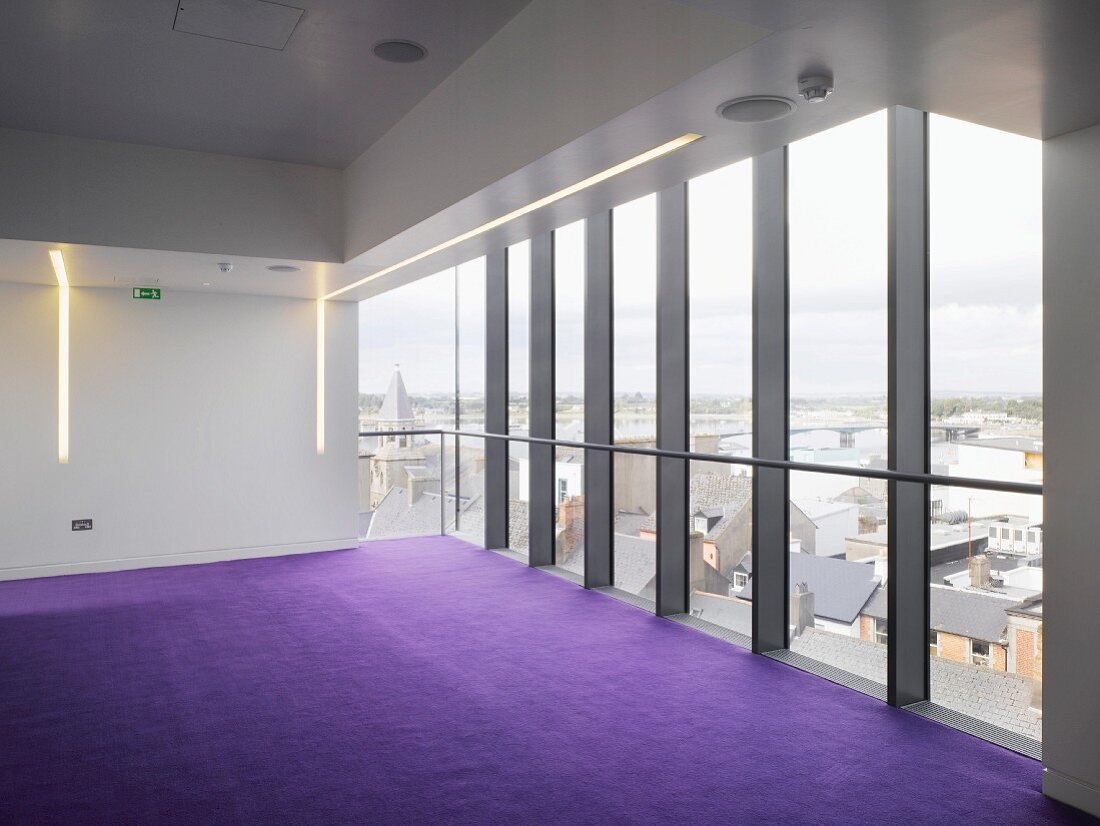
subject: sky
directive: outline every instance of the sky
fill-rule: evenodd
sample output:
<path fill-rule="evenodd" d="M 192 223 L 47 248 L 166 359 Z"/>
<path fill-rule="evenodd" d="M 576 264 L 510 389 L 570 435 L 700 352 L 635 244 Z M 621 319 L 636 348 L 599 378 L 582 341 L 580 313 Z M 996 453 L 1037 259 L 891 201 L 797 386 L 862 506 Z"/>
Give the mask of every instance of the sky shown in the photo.
<path fill-rule="evenodd" d="M 939 116 L 930 116 L 931 359 L 932 393 L 1041 393 L 1041 142 Z M 886 115 L 881 111 L 797 142 L 789 148 L 791 396 L 886 393 Z M 692 180 L 689 185 L 690 335 L 692 395 L 747 396 L 751 388 L 751 162 L 741 162 Z M 361 302 L 360 392 L 384 392 L 395 362 L 400 364 L 410 394 L 452 393 L 455 367 L 454 318 L 459 317 L 459 374 L 462 395 L 483 393 L 484 259 L 479 259 Z M 651 194 L 614 210 L 615 392 L 655 392 L 656 200 Z M 556 231 L 558 393 L 579 393 L 583 387 L 583 319 L 584 221 Z M 529 243 L 510 248 L 510 373 L 512 390 L 525 390 Z"/>

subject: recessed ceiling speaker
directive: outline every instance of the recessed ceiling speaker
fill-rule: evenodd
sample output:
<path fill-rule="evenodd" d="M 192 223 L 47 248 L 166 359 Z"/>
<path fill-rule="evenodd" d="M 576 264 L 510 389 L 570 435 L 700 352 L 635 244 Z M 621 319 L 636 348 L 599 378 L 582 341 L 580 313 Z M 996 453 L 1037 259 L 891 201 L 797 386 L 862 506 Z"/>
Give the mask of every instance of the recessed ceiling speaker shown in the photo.
<path fill-rule="evenodd" d="M 426 57 L 428 51 L 422 46 L 412 41 L 399 39 L 388 39 L 376 43 L 372 49 L 373 53 L 382 60 L 394 63 L 412 63 L 420 61 Z"/>
<path fill-rule="evenodd" d="M 301 268 L 290 265 L 272 265 L 265 268 L 270 272 L 284 273 L 299 272 Z"/>
<path fill-rule="evenodd" d="M 720 105 L 717 109 L 718 114 L 728 120 L 738 123 L 759 123 L 777 120 L 790 114 L 794 109 L 794 103 L 785 97 L 766 95 L 752 95 L 728 101 Z"/>

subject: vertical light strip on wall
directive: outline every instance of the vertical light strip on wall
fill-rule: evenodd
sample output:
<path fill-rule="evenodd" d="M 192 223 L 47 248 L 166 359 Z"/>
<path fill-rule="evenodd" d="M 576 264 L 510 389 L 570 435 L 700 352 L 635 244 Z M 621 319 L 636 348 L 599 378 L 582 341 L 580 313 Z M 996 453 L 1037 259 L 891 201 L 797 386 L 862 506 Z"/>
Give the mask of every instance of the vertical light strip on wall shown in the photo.
<path fill-rule="evenodd" d="M 68 464 L 69 458 L 69 282 L 62 252 L 58 250 L 50 250 L 49 253 L 59 286 L 58 338 L 59 348 L 58 379 L 58 460 L 60 464 Z"/>
<path fill-rule="evenodd" d="M 318 455 L 324 455 L 325 449 L 325 300 L 320 298 L 317 302 L 316 381 L 316 446 Z"/>

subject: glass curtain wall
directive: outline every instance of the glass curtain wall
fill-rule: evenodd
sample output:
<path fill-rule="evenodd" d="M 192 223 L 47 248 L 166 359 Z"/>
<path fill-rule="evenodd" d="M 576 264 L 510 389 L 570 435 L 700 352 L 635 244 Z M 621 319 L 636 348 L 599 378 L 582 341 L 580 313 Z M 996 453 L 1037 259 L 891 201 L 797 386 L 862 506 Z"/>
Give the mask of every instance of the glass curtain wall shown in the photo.
<path fill-rule="evenodd" d="M 458 266 L 456 272 L 456 430 L 484 432 L 485 409 L 486 283 L 486 260 L 483 256 Z M 479 544 L 484 542 L 484 440 L 467 437 L 455 439 L 454 471 L 456 491 L 453 522 L 449 530 L 462 535 Z"/>
<path fill-rule="evenodd" d="M 555 437 L 560 440 L 584 441 L 584 352 L 585 224 L 583 220 L 558 229 L 553 233 L 554 253 L 555 351 Z M 583 578 L 585 545 L 584 514 L 584 450 L 558 446 L 555 450 L 554 504 L 555 508 L 555 563 Z"/>
<path fill-rule="evenodd" d="M 789 505 L 790 650 L 881 686 L 886 681 L 888 577 L 887 484 L 860 472 L 887 467 L 887 115 L 880 111 L 789 146 L 789 457 L 798 462 L 844 468 L 844 473 L 791 472 Z M 1041 204 L 1041 143 L 944 117 L 929 116 L 931 471 L 939 476 L 1040 484 L 1043 478 Z M 948 485 L 930 487 L 930 667 L 931 701 L 1025 738 L 1041 740 L 1043 605 L 1043 518 L 1041 497 Z M 396 434 L 360 444 L 362 533 L 371 538 L 436 532 L 436 515 L 396 522 L 391 512 L 424 513 L 441 505 L 439 444 L 401 434 L 412 427 L 456 424 L 464 430 L 483 429 L 485 398 L 485 262 L 479 259 L 370 299 L 362 304 L 360 426 Z M 695 179 L 689 183 L 690 449 L 701 454 L 747 455 L 751 452 L 752 274 L 752 166 L 746 161 Z M 617 445 L 656 445 L 656 195 L 650 195 L 613 209 L 614 440 Z M 752 594 L 751 477 L 744 468 L 703 461 L 692 464 L 689 480 L 690 611 L 703 619 L 747 634 Z M 585 224 L 580 222 L 555 231 L 556 434 L 559 439 L 583 440 Z M 651 602 L 655 596 L 656 462 L 652 457 L 614 456 L 614 587 Z M 522 434 L 529 424 L 530 245 L 525 242 L 509 249 L 509 429 Z M 579 574 L 583 567 L 583 456 L 564 448 L 555 454 L 556 559 Z M 483 447 L 468 437 L 447 452 L 448 528 L 478 539 L 481 535 Z M 526 547 L 527 445 L 512 445 L 509 454 L 512 545 Z"/>
<path fill-rule="evenodd" d="M 952 476 L 1041 484 L 1043 476 L 1041 142 L 940 116 L 929 117 L 930 226 L 931 445 L 933 472 Z M 1032 739 L 1041 740 L 1043 605 L 1042 497 L 947 486 L 931 490 L 930 603 L 931 701 Z"/>
<path fill-rule="evenodd" d="M 511 434 L 529 436 L 529 389 L 530 289 L 530 241 L 524 241 L 508 248 L 508 369 L 509 373 L 508 428 Z M 509 532 L 509 548 L 513 551 L 528 556 L 529 475 L 528 444 L 521 442 L 510 442 L 508 448 Z"/>
<path fill-rule="evenodd" d="M 656 278 L 657 260 L 656 237 L 656 194 L 614 208 L 612 222 L 613 302 L 614 443 L 648 447 L 656 447 Z M 656 458 L 619 453 L 613 459 L 613 560 L 612 584 L 615 588 L 652 602 L 656 595 Z"/>
<path fill-rule="evenodd" d="M 885 109 L 794 143 L 789 147 L 790 457 L 794 461 L 852 467 L 852 476 L 790 472 L 790 581 L 792 605 L 789 643 L 792 651 L 880 683 L 885 683 L 886 639 L 864 615 L 873 603 L 885 628 L 887 483 L 859 477 L 858 469 L 887 467 L 887 122 Z"/>
<path fill-rule="evenodd" d="M 455 269 L 451 268 L 360 302 L 359 431 L 394 431 L 394 435 L 359 439 L 359 535 L 365 539 L 382 539 L 440 533 L 443 514 L 441 501 L 441 449 L 439 436 L 414 436 L 401 433 L 413 429 L 452 426 L 455 420 Z"/>
<path fill-rule="evenodd" d="M 744 161 L 691 180 L 688 187 L 689 289 L 689 404 L 690 450 L 696 453 L 747 456 L 752 453 L 752 327 L 753 227 L 752 161 Z M 752 481 L 749 467 L 719 463 L 691 462 L 689 480 L 689 607 L 692 615 L 752 638 L 751 602 L 741 595 L 751 570 L 752 524 Z"/>

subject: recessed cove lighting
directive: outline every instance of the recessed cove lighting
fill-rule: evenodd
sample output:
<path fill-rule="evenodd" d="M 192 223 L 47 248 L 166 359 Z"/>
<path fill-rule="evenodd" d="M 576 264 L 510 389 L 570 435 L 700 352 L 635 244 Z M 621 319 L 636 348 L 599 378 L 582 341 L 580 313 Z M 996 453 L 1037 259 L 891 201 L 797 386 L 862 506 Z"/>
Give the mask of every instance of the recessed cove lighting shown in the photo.
<path fill-rule="evenodd" d="M 323 299 L 331 299 L 478 236 L 612 178 L 691 144 L 704 137 L 696 133 L 685 134 L 659 145 L 551 194 L 538 199 L 501 216 L 358 280 L 324 295 Z"/>
<path fill-rule="evenodd" d="M 720 105 L 717 110 L 718 114 L 728 120 L 739 123 L 759 123 L 777 120 L 790 114 L 794 109 L 794 103 L 785 97 L 766 95 L 752 95 L 728 101 Z"/>
<path fill-rule="evenodd" d="M 420 61 L 426 57 L 428 51 L 422 46 L 412 41 L 400 39 L 388 39 L 376 43 L 372 49 L 373 53 L 382 60 L 393 63 L 412 63 Z"/>
<path fill-rule="evenodd" d="M 301 268 L 291 265 L 273 265 L 266 267 L 267 270 L 273 272 L 284 273 L 299 272 Z"/>

